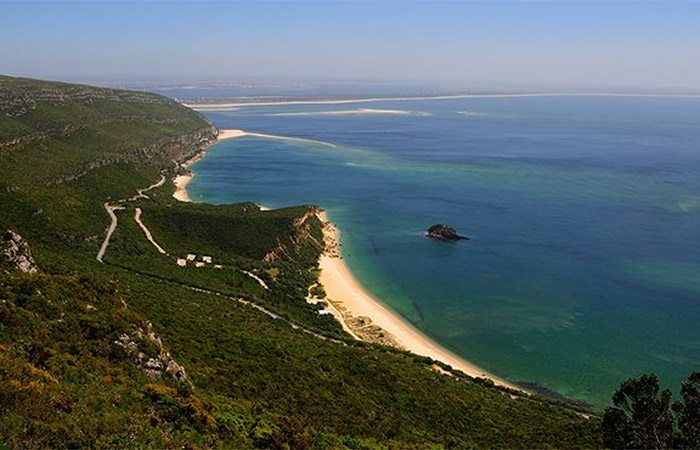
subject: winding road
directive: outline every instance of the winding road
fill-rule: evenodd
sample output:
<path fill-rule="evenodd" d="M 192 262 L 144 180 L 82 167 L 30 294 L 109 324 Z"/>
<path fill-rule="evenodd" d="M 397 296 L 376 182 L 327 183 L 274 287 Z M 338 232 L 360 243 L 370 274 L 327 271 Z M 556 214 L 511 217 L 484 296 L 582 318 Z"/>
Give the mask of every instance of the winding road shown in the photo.
<path fill-rule="evenodd" d="M 144 232 L 147 238 L 156 248 L 161 254 L 167 255 L 168 253 L 154 240 L 150 231 L 143 223 L 141 220 L 141 216 L 142 212 L 141 208 L 136 207 L 134 217 L 135 222 L 139 225 Z"/>
<path fill-rule="evenodd" d="M 165 175 L 161 174 L 161 178 L 156 182 L 146 188 L 137 190 L 137 194 L 134 196 L 127 199 L 121 199 L 116 202 L 116 205 L 110 205 L 108 201 L 104 203 L 104 207 L 111 219 L 111 222 L 106 232 L 105 238 L 96 256 L 96 260 L 101 263 L 104 263 L 103 259 L 111 238 L 118 225 L 118 219 L 114 211 L 126 209 L 125 207 L 119 205 L 128 202 L 132 202 L 141 199 L 149 199 L 149 197 L 144 193 L 161 186 L 165 183 L 166 179 Z M 148 229 L 135 217 L 137 222 L 145 232 L 150 241 L 163 253 L 165 252 L 152 238 Z M 139 208 L 137 208 L 139 217 L 141 212 Z"/>
<path fill-rule="evenodd" d="M 116 210 L 121 210 L 125 207 L 117 206 L 112 206 L 107 202 L 103 205 L 112 220 L 107 230 L 105 238 L 100 249 L 97 254 L 96 258 L 99 262 L 103 263 L 103 258 L 109 244 L 110 239 L 112 235 L 116 229 L 118 224 L 118 220 L 116 214 L 113 212 Z"/>
<path fill-rule="evenodd" d="M 245 270 L 241 270 L 241 272 L 250 277 L 256 280 L 263 288 L 267 290 L 269 288 L 263 280 L 253 273 Z"/>

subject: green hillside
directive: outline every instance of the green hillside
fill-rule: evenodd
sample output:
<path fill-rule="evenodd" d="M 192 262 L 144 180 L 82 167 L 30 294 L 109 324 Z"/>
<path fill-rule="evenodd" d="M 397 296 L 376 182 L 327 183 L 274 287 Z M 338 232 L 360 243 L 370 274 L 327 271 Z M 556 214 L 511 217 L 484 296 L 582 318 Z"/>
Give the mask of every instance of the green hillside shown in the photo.
<path fill-rule="evenodd" d="M 600 447 L 599 418 L 571 405 L 500 389 L 455 371 L 449 377 L 433 370 L 433 360 L 379 345 L 358 342 L 345 335 L 338 323 L 305 301 L 309 286 L 315 281 L 322 239 L 321 225 L 311 205 L 264 212 L 251 203 L 222 206 L 180 203 L 173 198 L 172 178 L 181 171 L 179 164 L 215 140 L 217 130 L 197 113 L 163 97 L 151 94 L 5 77 L 0 77 L 0 227 L 5 236 L 0 242 L 0 447 L 120 447 L 331 448 Z M 114 209 L 117 225 L 100 263 L 97 258 L 111 220 L 104 205 Z M 153 235 L 154 245 L 136 219 Z"/>

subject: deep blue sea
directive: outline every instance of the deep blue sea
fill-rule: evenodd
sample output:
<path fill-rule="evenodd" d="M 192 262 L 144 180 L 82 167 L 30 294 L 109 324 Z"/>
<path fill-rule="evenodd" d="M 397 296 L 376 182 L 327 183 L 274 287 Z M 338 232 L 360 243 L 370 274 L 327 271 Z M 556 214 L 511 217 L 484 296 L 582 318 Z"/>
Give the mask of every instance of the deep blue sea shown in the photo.
<path fill-rule="evenodd" d="M 244 137 L 215 144 L 208 156 L 191 167 L 196 175 L 188 189 L 195 201 L 222 203 L 250 200 L 273 208 L 304 203 L 321 205 L 342 232 L 342 253 L 354 274 L 369 291 L 445 347 L 506 380 L 534 382 L 566 396 L 585 400 L 599 407 L 607 404 L 614 389 L 626 378 L 653 371 L 674 388 L 694 370 L 700 370 L 700 98 L 560 96 L 397 101 L 354 104 L 262 106 L 205 114 L 219 127 L 312 140 L 300 141 Z M 423 231 L 434 223 L 448 223 L 473 239 L 456 243 L 436 242 L 423 237 Z M 359 110 L 364 108 L 398 110 L 406 114 L 381 115 Z"/>

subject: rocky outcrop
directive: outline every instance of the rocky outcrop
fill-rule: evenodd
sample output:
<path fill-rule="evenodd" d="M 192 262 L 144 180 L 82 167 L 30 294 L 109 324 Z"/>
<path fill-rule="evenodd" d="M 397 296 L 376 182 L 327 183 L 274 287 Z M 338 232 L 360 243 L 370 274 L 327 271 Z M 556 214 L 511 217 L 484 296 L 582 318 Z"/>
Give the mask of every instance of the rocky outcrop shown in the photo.
<path fill-rule="evenodd" d="M 152 325 L 149 323 L 146 331 L 141 328 L 136 330 L 130 335 L 126 333 L 121 334 L 114 343 L 124 349 L 134 360 L 138 367 L 144 371 L 146 375 L 152 378 L 160 378 L 167 375 L 173 377 L 176 381 L 185 382 L 187 377 L 184 367 L 178 364 L 171 356 L 168 352 L 164 351 L 161 339 L 152 331 Z"/>
<path fill-rule="evenodd" d="M 18 270 L 25 273 L 36 273 L 38 269 L 30 251 L 28 243 L 18 234 L 11 230 L 7 230 L 4 235 L 0 248 L 0 258 L 1 266 L 6 268 L 5 272 L 12 270 Z"/>
<path fill-rule="evenodd" d="M 448 225 L 442 224 L 437 224 L 432 226 L 426 231 L 425 235 L 430 238 L 449 241 L 468 240 L 469 238 L 465 236 L 459 235 L 454 228 Z"/>

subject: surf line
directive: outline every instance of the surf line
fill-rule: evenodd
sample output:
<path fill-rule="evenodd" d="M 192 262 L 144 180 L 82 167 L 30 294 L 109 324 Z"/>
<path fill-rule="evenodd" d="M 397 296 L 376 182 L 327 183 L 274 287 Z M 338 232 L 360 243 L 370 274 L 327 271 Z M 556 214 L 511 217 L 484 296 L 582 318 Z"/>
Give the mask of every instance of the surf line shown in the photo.
<path fill-rule="evenodd" d="M 327 142 L 309 139 L 303 138 L 284 136 L 265 134 L 261 133 L 247 132 L 243 131 L 244 135 L 247 136 L 256 137 L 266 139 L 278 140 L 295 142 L 312 144 L 321 145 L 333 148 L 337 148 L 337 145 Z"/>
<path fill-rule="evenodd" d="M 338 146 L 328 142 L 304 138 L 296 137 L 284 136 L 244 131 L 239 129 L 220 129 L 218 137 L 218 141 L 234 138 L 245 137 L 245 136 L 276 140 L 312 144 L 325 146 L 333 148 L 338 148 Z"/>

